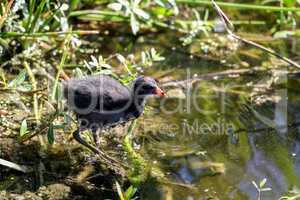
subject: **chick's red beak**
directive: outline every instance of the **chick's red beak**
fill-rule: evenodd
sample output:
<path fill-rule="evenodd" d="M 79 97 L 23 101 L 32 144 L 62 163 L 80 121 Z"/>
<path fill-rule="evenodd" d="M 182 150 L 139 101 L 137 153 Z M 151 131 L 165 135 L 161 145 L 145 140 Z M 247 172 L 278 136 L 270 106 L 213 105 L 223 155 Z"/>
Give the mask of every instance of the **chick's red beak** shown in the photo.
<path fill-rule="evenodd" d="M 162 97 L 166 95 L 165 94 L 163 90 L 158 87 L 157 86 L 154 90 L 154 94 Z"/>

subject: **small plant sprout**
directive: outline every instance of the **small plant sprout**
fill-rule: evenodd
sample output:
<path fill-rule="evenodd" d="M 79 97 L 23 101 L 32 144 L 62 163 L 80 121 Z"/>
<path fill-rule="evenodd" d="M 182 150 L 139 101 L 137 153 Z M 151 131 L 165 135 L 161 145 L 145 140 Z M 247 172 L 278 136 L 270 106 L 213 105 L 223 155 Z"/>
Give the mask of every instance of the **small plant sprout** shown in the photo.
<path fill-rule="evenodd" d="M 256 189 L 258 193 L 258 195 L 257 199 L 260 200 L 261 200 L 261 196 L 262 192 L 264 192 L 271 191 L 272 189 L 268 187 L 265 187 L 265 185 L 267 181 L 267 179 L 265 178 L 258 183 L 260 184 L 258 184 L 254 181 L 252 181 L 252 183 Z"/>
<path fill-rule="evenodd" d="M 112 3 L 107 6 L 110 8 L 116 11 L 121 11 L 124 7 L 125 16 L 130 16 L 130 24 L 132 31 L 134 35 L 139 31 L 139 23 L 137 19 L 138 18 L 142 19 L 143 20 L 148 20 L 150 17 L 150 15 L 146 12 L 140 8 L 140 0 L 129 0 L 131 1 L 123 0 L 119 0 L 115 3 Z"/>
<path fill-rule="evenodd" d="M 298 187 L 293 187 L 293 189 L 286 194 L 287 195 L 281 197 L 279 200 L 299 200 L 300 198 L 300 189 L 296 188 Z"/>
<path fill-rule="evenodd" d="M 107 65 L 107 60 L 105 59 L 100 55 L 99 54 L 98 59 L 94 56 L 92 54 L 91 59 L 91 61 L 87 62 L 89 61 L 84 60 L 84 64 L 91 73 L 96 70 L 97 71 L 102 71 L 104 73 L 103 69 L 104 70 L 109 70 L 110 72 L 111 67 L 108 63 Z"/>
<path fill-rule="evenodd" d="M 150 51 L 143 51 L 141 54 L 141 60 L 143 65 L 148 66 L 152 66 L 154 61 L 155 62 L 163 61 L 165 58 L 158 53 L 154 48 L 151 48 Z"/>
<path fill-rule="evenodd" d="M 17 87 L 22 85 L 26 78 L 27 72 L 26 74 L 26 70 L 22 70 L 13 80 L 9 82 L 7 86 L 9 87 L 7 88 L 17 88 Z"/>
<path fill-rule="evenodd" d="M 138 198 L 133 196 L 135 195 L 135 194 L 137 190 L 135 187 L 131 186 L 124 192 L 122 191 L 121 187 L 117 181 L 116 182 L 116 186 L 118 194 L 120 200 L 134 200 Z"/>
<path fill-rule="evenodd" d="M 193 9 L 193 12 L 195 16 L 195 20 L 191 21 L 193 22 L 185 29 L 188 31 L 188 34 L 180 39 L 182 41 L 182 45 L 185 46 L 191 44 L 199 34 L 199 33 L 203 33 L 207 36 L 208 36 L 208 32 L 211 31 L 212 27 L 207 23 L 209 13 L 206 9 L 205 15 L 202 20 L 199 13 L 196 9 Z"/>
<path fill-rule="evenodd" d="M 154 0 L 155 3 L 160 6 L 166 8 L 172 7 L 173 9 L 173 11 L 174 15 L 178 15 L 179 14 L 179 10 L 178 8 L 175 0 L 170 0 L 164 1 L 158 0 Z"/>
<path fill-rule="evenodd" d="M 296 200 L 300 199 L 300 194 L 296 194 L 292 196 L 284 196 L 279 199 L 280 200 Z"/>

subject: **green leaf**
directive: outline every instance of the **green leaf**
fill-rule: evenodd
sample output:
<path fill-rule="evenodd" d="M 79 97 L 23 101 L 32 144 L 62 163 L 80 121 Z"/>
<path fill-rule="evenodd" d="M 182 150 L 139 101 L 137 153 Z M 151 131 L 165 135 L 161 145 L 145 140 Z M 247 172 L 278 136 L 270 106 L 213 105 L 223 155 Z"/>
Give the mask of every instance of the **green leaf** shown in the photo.
<path fill-rule="evenodd" d="M 120 11 L 122 8 L 122 4 L 118 3 L 110 3 L 112 4 L 108 4 L 108 8 L 109 8 L 115 11 Z"/>
<path fill-rule="evenodd" d="M 48 143 L 52 145 L 54 142 L 54 131 L 53 124 L 51 123 L 48 129 L 47 135 L 48 141 Z"/>
<path fill-rule="evenodd" d="M 283 38 L 287 38 L 296 34 L 295 33 L 294 31 L 279 31 L 274 34 L 274 38 L 279 39 Z"/>
<path fill-rule="evenodd" d="M 80 6 L 78 6 L 80 2 L 80 0 L 70 0 L 70 10 L 75 10 Z"/>
<path fill-rule="evenodd" d="M 136 5 L 140 4 L 141 0 L 134 0 L 134 5 Z"/>
<path fill-rule="evenodd" d="M 143 65 L 145 65 L 147 61 L 147 57 L 145 52 L 143 50 L 141 53 L 141 58 Z"/>
<path fill-rule="evenodd" d="M 129 1 L 125 0 L 118 0 L 119 3 L 125 7 L 129 7 L 130 6 Z"/>
<path fill-rule="evenodd" d="M 20 137 L 22 137 L 28 133 L 27 128 L 27 123 L 26 119 L 24 119 L 21 124 L 20 131 Z"/>
<path fill-rule="evenodd" d="M 139 24 L 135 17 L 133 13 L 131 13 L 130 19 L 130 23 L 133 34 L 136 35 L 136 34 L 139 30 Z"/>
<path fill-rule="evenodd" d="M 102 70 L 98 72 L 94 73 L 95 75 L 99 74 L 110 75 L 112 74 L 112 71 L 110 70 L 109 70 L 106 69 Z"/>
<path fill-rule="evenodd" d="M 63 98 L 63 91 L 62 93 L 63 89 L 62 84 L 60 83 L 58 83 L 56 88 L 54 89 L 56 89 L 55 94 L 55 100 L 58 101 L 62 100 Z"/>
<path fill-rule="evenodd" d="M 10 81 L 8 85 L 9 88 L 15 88 L 24 82 L 26 77 L 26 71 L 25 69 L 21 71 L 14 80 Z"/>
<path fill-rule="evenodd" d="M 118 182 L 116 181 L 117 192 L 119 196 L 120 200 L 126 200 L 124 196 L 121 188 Z"/>
<path fill-rule="evenodd" d="M 164 3 L 162 2 L 164 1 L 158 0 L 154 0 L 155 3 L 162 7 L 166 7 Z"/>
<path fill-rule="evenodd" d="M 260 182 L 259 187 L 262 188 L 263 188 L 266 183 L 267 179 L 265 178 L 261 181 Z"/>
<path fill-rule="evenodd" d="M 132 199 L 135 194 L 137 190 L 138 189 L 132 186 L 131 186 L 126 190 L 125 195 L 126 199 L 128 200 Z"/>
<path fill-rule="evenodd" d="M 141 9 L 137 8 L 133 8 L 133 12 L 140 17 L 141 17 L 147 20 L 148 19 L 150 18 L 150 15 Z"/>
<path fill-rule="evenodd" d="M 42 0 L 38 6 L 37 5 L 37 9 L 35 13 L 33 14 L 34 16 L 33 20 L 30 22 L 30 26 L 29 30 L 26 31 L 32 33 L 36 30 L 34 29 L 38 29 L 35 27 L 40 24 L 38 22 L 41 15 L 42 15 L 42 11 L 43 11 L 45 6 L 47 2 L 47 0 Z"/>
<path fill-rule="evenodd" d="M 179 9 L 178 8 L 175 0 L 168 0 L 168 2 L 172 5 L 174 14 L 176 15 L 179 14 Z"/>
<path fill-rule="evenodd" d="M 255 181 L 252 181 L 252 183 L 256 189 L 257 190 L 259 190 L 259 188 Z"/>
<path fill-rule="evenodd" d="M 80 68 L 76 68 L 74 71 L 75 77 L 80 78 L 84 76 L 84 75 L 81 69 Z"/>
<path fill-rule="evenodd" d="M 287 7 L 291 7 L 295 6 L 296 0 L 285 0 L 283 1 L 284 3 Z"/>
<path fill-rule="evenodd" d="M 264 192 L 268 191 L 272 191 L 272 188 L 262 188 L 261 191 Z"/>
<path fill-rule="evenodd" d="M 126 63 L 126 60 L 124 56 L 120 54 L 116 54 L 116 58 L 122 63 Z"/>
<path fill-rule="evenodd" d="M 165 58 L 159 55 L 159 52 L 158 54 L 154 48 L 151 48 L 151 56 L 153 61 L 163 61 Z"/>

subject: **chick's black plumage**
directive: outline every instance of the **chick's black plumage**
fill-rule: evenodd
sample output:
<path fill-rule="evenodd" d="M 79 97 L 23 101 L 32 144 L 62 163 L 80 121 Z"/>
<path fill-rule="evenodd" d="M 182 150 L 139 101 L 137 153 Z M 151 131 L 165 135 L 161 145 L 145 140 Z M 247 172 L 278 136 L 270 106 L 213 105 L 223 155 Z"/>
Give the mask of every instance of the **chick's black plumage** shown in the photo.
<path fill-rule="evenodd" d="M 64 84 L 64 96 L 67 98 L 68 102 L 74 103 L 71 107 L 83 109 L 88 108 L 91 104 L 100 103 L 99 100 L 103 100 L 101 102 L 104 108 L 108 110 L 114 109 L 116 106 L 119 107 L 126 103 L 131 98 L 131 94 L 128 88 L 119 83 L 118 81 L 108 76 L 102 75 L 96 76 L 90 76 L 82 78 L 73 78 L 68 81 Z M 92 102 L 97 100 L 97 102 Z"/>
<path fill-rule="evenodd" d="M 80 129 L 74 134 L 74 138 L 95 152 L 95 149 L 91 149 L 91 147 L 81 140 L 79 133 L 80 130 L 91 129 L 94 134 L 99 129 L 111 127 L 120 123 L 128 121 L 139 117 L 143 111 L 145 98 L 150 95 L 155 95 L 164 96 L 163 92 L 157 85 L 156 81 L 150 77 L 138 77 L 133 83 L 131 89 L 123 85 L 115 79 L 109 76 L 103 75 L 97 75 L 95 76 L 89 76 L 82 78 L 73 78 L 64 83 L 64 95 L 67 100 L 68 105 L 76 114 L 79 123 Z"/>
<path fill-rule="evenodd" d="M 64 94 L 67 99 L 69 107 L 74 110 L 81 124 L 81 129 L 88 128 L 95 128 L 92 126 L 98 126 L 99 129 L 107 125 L 116 123 L 123 118 L 129 117 L 126 111 L 131 103 L 132 97 L 130 90 L 125 86 L 124 86 L 114 79 L 108 76 L 100 75 L 98 76 L 93 76 L 87 77 L 80 79 L 74 78 L 69 80 L 65 86 Z"/>

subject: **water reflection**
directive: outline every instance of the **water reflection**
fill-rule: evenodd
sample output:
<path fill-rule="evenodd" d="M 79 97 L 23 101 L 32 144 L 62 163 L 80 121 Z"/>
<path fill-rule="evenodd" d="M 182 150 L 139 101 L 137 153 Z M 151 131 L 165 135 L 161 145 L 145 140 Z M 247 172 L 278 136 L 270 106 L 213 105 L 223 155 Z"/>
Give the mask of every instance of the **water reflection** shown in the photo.
<path fill-rule="evenodd" d="M 298 140 L 299 130 L 297 123 L 300 119 L 297 113 L 299 106 L 297 99 L 297 93 L 291 93 L 284 86 L 268 91 L 266 100 L 258 104 L 251 100 L 251 93 L 255 87 L 255 84 L 250 87 L 240 87 L 238 93 L 231 88 L 227 91 L 218 86 L 233 82 L 239 85 L 245 85 L 250 82 L 248 76 L 236 78 L 225 78 L 214 80 L 203 80 L 201 88 L 193 87 L 192 94 L 201 92 L 201 98 L 197 98 L 197 103 L 204 109 L 212 112 L 201 112 L 193 107 L 190 113 L 183 112 L 170 114 L 161 112 L 157 120 L 163 123 L 174 123 L 181 127 L 184 122 L 190 125 L 190 130 L 186 133 L 184 128 L 179 128 L 171 131 L 167 129 L 161 131 L 152 129 L 152 137 L 160 138 L 154 143 L 150 142 L 143 145 L 149 153 L 150 157 L 161 162 L 162 167 L 171 180 L 176 182 L 195 186 L 196 190 L 183 189 L 177 186 L 169 185 L 167 190 L 172 190 L 167 199 L 204 199 L 210 197 L 218 199 L 257 199 L 257 192 L 251 181 L 258 183 L 267 177 L 266 187 L 271 187 L 272 191 L 262 193 L 262 199 L 267 200 L 278 199 L 294 187 L 300 187 L 300 161 L 298 156 L 300 152 L 300 144 Z M 212 127 L 214 123 L 223 124 L 221 131 L 215 128 L 203 130 L 203 124 Z M 165 104 L 171 108 L 178 101 L 186 101 L 182 98 L 174 99 Z M 160 199 L 166 199 L 163 189 L 160 193 Z M 281 97 L 274 101 L 268 100 L 274 97 Z M 195 121 L 199 121 L 200 125 L 195 128 Z M 210 99 L 207 95 L 214 95 L 214 100 Z M 158 157 L 159 152 L 164 152 L 162 157 Z M 251 80 L 260 79 L 258 75 Z M 296 98 L 287 99 L 288 95 Z M 172 134 L 172 138 L 164 136 Z M 193 151 L 187 151 L 190 147 Z M 223 126 L 228 124 L 232 126 Z M 198 152 L 207 152 L 202 154 Z"/>

